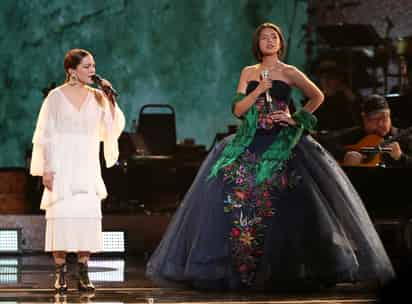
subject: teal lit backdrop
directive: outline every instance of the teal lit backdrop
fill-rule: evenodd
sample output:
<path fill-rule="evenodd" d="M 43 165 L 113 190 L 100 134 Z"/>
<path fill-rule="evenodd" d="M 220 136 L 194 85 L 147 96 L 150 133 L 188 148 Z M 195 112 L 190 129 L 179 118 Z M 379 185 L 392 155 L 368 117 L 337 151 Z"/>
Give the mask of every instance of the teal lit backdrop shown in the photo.
<path fill-rule="evenodd" d="M 242 67 L 254 63 L 251 51 L 251 37 L 256 26 L 265 21 L 277 22 L 282 28 L 289 44 L 288 62 L 303 69 L 305 60 L 302 25 L 307 23 L 307 1 L 281 0 L 100 0 L 93 1 L 77 0 L 2 0 L 0 4 L 0 92 L 0 167 L 25 166 L 25 153 L 31 146 L 31 139 L 37 116 L 43 98 L 42 89 L 54 81 L 59 84 L 64 80 L 63 57 L 67 50 L 77 47 L 88 49 L 94 54 L 97 65 L 97 72 L 109 79 L 120 93 L 119 103 L 127 117 L 127 131 L 134 131 L 133 123 L 142 105 L 149 103 L 169 103 L 175 108 L 178 140 L 189 137 L 194 138 L 197 143 L 210 146 L 216 133 L 226 131 L 227 125 L 237 122 L 231 114 L 231 102 Z"/>

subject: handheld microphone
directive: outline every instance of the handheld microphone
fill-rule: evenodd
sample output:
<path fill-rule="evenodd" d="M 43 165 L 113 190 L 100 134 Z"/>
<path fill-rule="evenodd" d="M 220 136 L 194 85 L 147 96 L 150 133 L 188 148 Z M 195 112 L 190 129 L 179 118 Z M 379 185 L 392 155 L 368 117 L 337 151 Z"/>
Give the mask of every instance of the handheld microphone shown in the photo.
<path fill-rule="evenodd" d="M 92 75 L 91 78 L 106 94 L 116 96 L 117 98 L 118 94 L 117 91 L 113 88 L 111 86 L 103 85 L 102 82 L 103 78 L 100 75 L 96 74 L 94 75 Z"/>
<path fill-rule="evenodd" d="M 263 71 L 262 69 L 261 75 L 262 79 L 268 79 L 269 77 L 269 70 L 265 69 Z M 272 101 L 271 95 L 270 94 L 268 90 L 265 92 L 266 96 L 266 101 L 271 103 Z"/>

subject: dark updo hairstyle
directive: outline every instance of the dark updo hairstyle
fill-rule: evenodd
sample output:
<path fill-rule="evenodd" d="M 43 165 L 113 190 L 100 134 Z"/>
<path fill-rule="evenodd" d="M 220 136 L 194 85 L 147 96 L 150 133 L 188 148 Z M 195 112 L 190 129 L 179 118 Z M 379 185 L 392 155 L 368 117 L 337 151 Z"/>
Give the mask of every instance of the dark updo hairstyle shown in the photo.
<path fill-rule="evenodd" d="M 281 30 L 280 27 L 272 23 L 267 22 L 258 26 L 253 35 L 252 48 L 253 54 L 257 61 L 261 63 L 263 55 L 262 53 L 259 46 L 260 35 L 262 30 L 266 28 L 269 28 L 274 30 L 278 35 L 280 40 L 280 44 L 281 44 L 279 49 L 278 54 L 279 59 L 282 59 L 286 51 L 286 46 L 285 39 Z"/>
<path fill-rule="evenodd" d="M 75 48 L 68 51 L 65 56 L 64 61 L 64 67 L 66 75 L 65 83 L 66 82 L 70 81 L 70 76 L 69 69 L 76 69 L 83 59 L 88 56 L 92 56 L 92 55 L 89 51 L 82 49 Z M 103 97 L 102 93 L 95 89 L 92 89 L 99 104 L 102 105 L 103 101 Z"/>

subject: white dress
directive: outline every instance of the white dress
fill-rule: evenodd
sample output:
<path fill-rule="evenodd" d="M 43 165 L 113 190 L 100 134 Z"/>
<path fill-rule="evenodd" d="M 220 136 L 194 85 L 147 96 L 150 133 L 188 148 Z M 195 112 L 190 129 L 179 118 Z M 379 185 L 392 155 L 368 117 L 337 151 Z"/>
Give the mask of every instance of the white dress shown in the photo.
<path fill-rule="evenodd" d="M 103 141 L 104 155 L 107 167 L 113 166 L 116 162 L 119 154 L 117 141 L 125 125 L 124 115 L 116 104 L 114 120 L 108 102 L 104 97 L 102 106 L 98 103 L 91 88 L 80 110 L 76 109 L 59 87 L 49 93 L 42 105 L 33 138 L 33 148 L 30 173 L 36 176 L 42 176 L 44 172 L 54 172 L 53 191 L 44 190 L 40 208 L 46 211 L 46 232 L 45 251 L 70 251 L 75 252 L 82 251 L 97 252 L 102 250 L 101 207 L 101 200 L 108 195 L 102 178 L 99 157 L 100 141 Z"/>

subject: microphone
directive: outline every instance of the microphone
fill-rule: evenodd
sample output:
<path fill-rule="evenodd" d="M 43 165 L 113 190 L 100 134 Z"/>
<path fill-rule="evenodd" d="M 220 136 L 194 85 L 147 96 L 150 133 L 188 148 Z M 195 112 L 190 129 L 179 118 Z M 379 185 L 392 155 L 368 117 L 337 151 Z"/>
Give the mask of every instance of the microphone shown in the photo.
<path fill-rule="evenodd" d="M 116 96 L 117 98 L 118 94 L 117 91 L 113 88 L 112 87 L 107 85 L 103 85 L 102 82 L 103 78 L 100 75 L 96 74 L 94 75 L 92 75 L 91 78 L 106 94 Z"/>
<path fill-rule="evenodd" d="M 268 69 L 264 69 L 263 71 L 262 69 L 261 75 L 262 79 L 268 79 L 269 77 L 269 71 Z M 266 96 L 266 101 L 271 103 L 272 101 L 271 95 L 270 94 L 268 90 L 265 92 Z"/>

